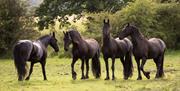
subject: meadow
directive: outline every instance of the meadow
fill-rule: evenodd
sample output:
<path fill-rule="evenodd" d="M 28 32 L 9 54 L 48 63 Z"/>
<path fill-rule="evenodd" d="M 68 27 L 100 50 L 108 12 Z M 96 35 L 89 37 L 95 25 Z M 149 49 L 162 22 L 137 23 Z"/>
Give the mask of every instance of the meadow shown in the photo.
<path fill-rule="evenodd" d="M 46 91 L 44 90 L 51 91 L 180 91 L 180 51 L 168 51 L 165 56 L 164 71 L 165 69 L 165 77 L 161 79 L 155 79 L 156 68 L 154 63 L 152 60 L 148 60 L 145 66 L 145 70 L 147 70 L 151 72 L 150 76 L 152 77 L 148 80 L 143 75 L 143 80 L 136 80 L 137 76 L 137 72 L 136 63 L 133 59 L 134 68 L 133 77 L 128 80 L 123 80 L 122 70 L 122 66 L 119 59 L 116 59 L 115 68 L 115 72 L 116 80 L 114 81 L 110 80 L 106 81 L 104 80 L 106 73 L 105 69 L 105 65 L 103 60 L 101 57 L 101 65 L 102 71 L 101 69 L 102 74 L 100 79 L 95 79 L 92 74 L 90 69 L 89 73 L 90 77 L 88 80 L 81 80 L 81 71 L 80 66 L 81 62 L 80 60 L 76 63 L 75 68 L 76 73 L 77 71 L 77 78 L 76 80 L 72 80 L 71 75 L 71 69 L 70 65 L 71 63 L 71 59 L 69 58 L 60 58 L 56 57 L 50 58 L 47 59 L 46 71 L 47 75 L 47 81 L 43 81 L 43 77 L 41 69 L 41 65 L 39 63 L 35 64 L 34 69 L 34 70 L 29 81 L 18 82 L 17 79 L 17 75 L 13 60 L 14 59 L 0 59 L 0 91 Z M 109 60 L 110 66 L 111 64 L 111 60 Z M 111 76 L 111 68 L 110 70 L 110 78 Z"/>

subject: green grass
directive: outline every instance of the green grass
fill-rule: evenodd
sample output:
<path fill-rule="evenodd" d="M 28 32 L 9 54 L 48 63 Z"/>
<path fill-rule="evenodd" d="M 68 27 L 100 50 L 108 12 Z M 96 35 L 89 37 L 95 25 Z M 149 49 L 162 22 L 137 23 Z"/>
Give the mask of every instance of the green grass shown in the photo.
<path fill-rule="evenodd" d="M 52 58 L 48 58 L 47 61 L 46 70 L 48 81 L 43 81 L 43 75 L 42 77 L 41 67 L 39 63 L 35 64 L 33 74 L 32 72 L 31 79 L 28 81 L 18 82 L 17 79 L 17 75 L 15 67 L 12 59 L 0 59 L 0 91 L 53 91 L 143 91 L 180 91 L 180 52 L 178 51 L 171 51 L 173 52 L 168 52 L 165 57 L 164 70 L 165 68 L 165 77 L 161 79 L 156 79 L 154 78 L 156 70 L 155 64 L 154 64 L 152 60 L 148 60 L 145 66 L 145 70 L 147 70 L 151 72 L 151 78 L 152 79 L 148 80 L 143 76 L 143 80 L 139 81 L 136 80 L 137 76 L 137 70 L 135 61 L 133 61 L 134 67 L 134 72 L 132 77 L 128 80 L 123 80 L 122 71 L 122 66 L 118 58 L 116 61 L 115 70 L 116 81 L 111 80 L 107 81 L 104 80 L 106 74 L 105 73 L 104 61 L 101 57 L 102 75 L 100 79 L 94 79 L 90 69 L 90 79 L 86 80 L 80 80 L 81 74 L 80 66 L 81 62 L 82 61 L 78 61 L 75 66 L 75 69 L 78 75 L 76 80 L 72 80 L 71 75 L 71 70 L 70 66 L 71 62 L 71 59 L 67 58 L 58 58 L 56 57 Z M 109 61 L 109 62 L 111 66 L 111 61 Z M 110 71 L 110 76 L 111 74 L 111 69 Z"/>

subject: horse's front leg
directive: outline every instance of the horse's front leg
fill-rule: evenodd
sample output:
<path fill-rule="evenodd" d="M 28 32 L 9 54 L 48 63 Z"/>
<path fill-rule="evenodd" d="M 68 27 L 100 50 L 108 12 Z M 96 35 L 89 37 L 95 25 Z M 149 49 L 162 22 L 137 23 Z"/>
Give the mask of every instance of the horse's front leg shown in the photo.
<path fill-rule="evenodd" d="M 137 65 L 138 72 L 138 76 L 137 80 L 142 80 L 142 78 L 140 68 L 140 59 L 139 58 L 135 58 Z"/>
<path fill-rule="evenodd" d="M 28 77 L 27 76 L 25 80 L 29 80 L 30 78 L 31 73 L 33 72 L 33 68 L 34 64 L 32 61 L 31 64 L 30 69 Z"/>
<path fill-rule="evenodd" d="M 109 80 L 109 69 L 108 62 L 108 58 L 104 58 L 106 69 L 106 76 L 105 80 Z"/>
<path fill-rule="evenodd" d="M 145 76 L 146 76 L 147 79 L 150 79 L 150 74 L 149 76 L 150 72 L 148 72 L 144 71 L 144 66 L 146 62 L 146 58 L 144 58 L 146 57 L 142 58 L 141 67 L 140 68 Z"/>
<path fill-rule="evenodd" d="M 76 79 L 76 75 L 77 75 L 75 71 L 74 70 L 74 65 L 78 59 L 79 58 L 73 58 L 71 65 L 72 73 L 72 77 L 74 81 Z"/>
<path fill-rule="evenodd" d="M 82 76 L 81 79 L 85 79 L 84 72 L 84 61 L 85 61 L 83 57 L 81 60 L 82 61 L 81 68 L 82 72 Z"/>
<path fill-rule="evenodd" d="M 40 61 L 42 68 L 42 69 L 44 80 L 47 80 L 45 68 L 46 63 L 46 59 L 43 59 L 45 60 Z"/>
<path fill-rule="evenodd" d="M 115 71 L 115 58 L 112 58 L 112 67 L 111 65 L 112 73 L 112 80 L 115 80 L 114 69 Z"/>
<path fill-rule="evenodd" d="M 89 70 L 89 59 L 86 59 L 86 72 L 85 79 L 88 79 L 90 77 L 88 76 Z"/>

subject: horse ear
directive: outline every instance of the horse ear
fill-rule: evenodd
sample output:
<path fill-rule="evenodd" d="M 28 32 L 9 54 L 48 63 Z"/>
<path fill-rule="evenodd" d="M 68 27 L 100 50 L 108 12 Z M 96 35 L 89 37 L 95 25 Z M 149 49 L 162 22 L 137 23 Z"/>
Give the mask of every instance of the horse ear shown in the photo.
<path fill-rule="evenodd" d="M 64 36 L 65 34 L 67 33 L 63 31 Z"/>
<path fill-rule="evenodd" d="M 105 19 L 104 18 L 103 22 L 106 23 Z"/>
<path fill-rule="evenodd" d="M 107 21 L 108 25 L 109 23 L 109 18 Z"/>
<path fill-rule="evenodd" d="M 55 32 L 53 32 L 53 37 L 55 37 Z"/>
<path fill-rule="evenodd" d="M 129 22 L 128 24 L 127 22 L 127 26 L 130 26 Z"/>

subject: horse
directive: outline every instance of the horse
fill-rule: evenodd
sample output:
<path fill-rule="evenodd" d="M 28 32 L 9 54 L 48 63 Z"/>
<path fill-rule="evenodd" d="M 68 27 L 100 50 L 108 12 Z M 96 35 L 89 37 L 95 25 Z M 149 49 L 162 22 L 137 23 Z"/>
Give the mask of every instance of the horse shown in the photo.
<path fill-rule="evenodd" d="M 141 71 L 142 71 L 144 75 L 145 75 L 147 79 L 150 79 L 150 72 L 146 71 L 144 71 L 144 66 L 146 62 L 147 59 L 153 59 L 155 63 L 157 68 L 157 72 L 155 78 L 159 78 L 164 76 L 163 65 L 164 59 L 164 55 L 166 47 L 165 43 L 161 39 L 157 38 L 150 38 L 149 40 L 142 35 L 142 34 L 136 26 L 132 25 L 131 25 L 128 23 L 120 33 L 119 36 L 120 39 L 123 39 L 125 37 L 130 36 L 132 40 L 133 46 L 133 53 L 135 57 L 136 63 L 137 61 L 138 76 L 137 80 L 142 80 Z M 140 60 L 142 59 L 141 66 L 140 64 Z"/>
<path fill-rule="evenodd" d="M 56 52 L 60 51 L 59 50 L 57 43 L 57 38 L 56 40 L 55 35 L 54 31 L 52 36 L 52 34 L 43 36 L 36 40 L 37 41 L 25 40 L 19 40 L 15 45 L 13 50 L 14 62 L 15 66 L 17 70 L 18 75 L 18 79 L 19 81 L 23 81 L 27 73 L 27 66 L 26 62 L 28 61 L 31 62 L 30 67 L 29 75 L 27 76 L 25 80 L 29 80 L 30 78 L 31 73 L 33 72 L 33 68 L 34 64 L 40 62 L 41 66 L 42 66 L 42 70 L 44 78 L 44 80 L 47 80 L 45 68 L 46 61 L 47 55 L 47 48 L 49 44 L 55 51 Z"/>
<path fill-rule="evenodd" d="M 110 27 L 109 20 L 108 18 L 107 23 L 105 19 L 104 18 L 104 23 L 102 31 L 103 37 L 103 42 L 102 49 L 103 57 L 105 62 L 106 70 L 106 76 L 105 80 L 109 80 L 110 79 L 109 76 L 109 71 L 108 58 L 111 58 L 112 60 L 112 67 L 111 65 L 112 73 L 112 80 L 115 80 L 114 70 L 115 64 L 114 66 L 115 62 L 115 58 L 120 58 L 120 60 L 123 66 L 123 71 L 124 79 L 126 80 L 134 74 L 132 74 L 133 72 L 132 55 L 132 49 L 133 47 L 131 41 L 127 38 L 125 38 L 121 40 L 118 38 L 114 39 L 110 34 Z"/>
<path fill-rule="evenodd" d="M 76 79 L 76 75 L 77 75 L 74 69 L 74 65 L 78 59 L 81 59 L 82 63 L 81 65 L 82 75 L 81 79 L 87 79 L 89 78 L 88 74 L 89 70 L 89 60 L 91 57 L 92 61 L 92 72 L 95 77 L 96 78 L 100 78 L 101 74 L 100 59 L 99 61 L 100 53 L 100 47 L 98 43 L 95 39 L 83 39 L 80 34 L 77 30 L 73 30 L 73 29 L 66 32 L 62 32 L 64 33 L 64 50 L 67 51 L 68 51 L 69 47 L 70 44 L 74 45 L 72 47 L 72 55 L 73 57 L 71 65 L 72 73 L 72 77 L 74 81 Z M 84 61 L 86 65 L 86 74 L 84 77 Z"/>

